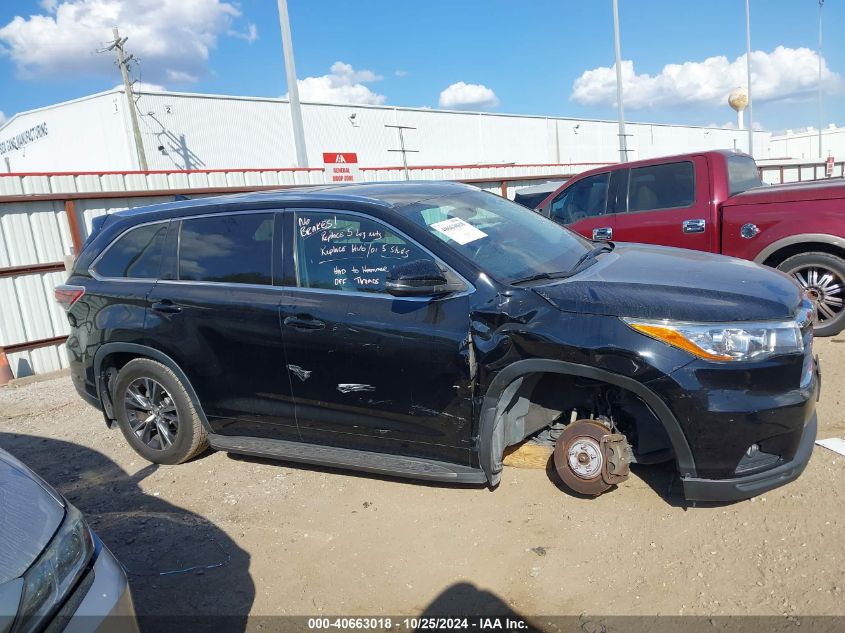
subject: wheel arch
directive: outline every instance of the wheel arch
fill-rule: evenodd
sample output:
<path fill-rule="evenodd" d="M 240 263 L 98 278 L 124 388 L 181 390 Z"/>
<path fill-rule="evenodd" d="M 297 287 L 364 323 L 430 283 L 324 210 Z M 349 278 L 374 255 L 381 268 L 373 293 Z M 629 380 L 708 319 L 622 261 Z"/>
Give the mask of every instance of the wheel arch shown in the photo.
<path fill-rule="evenodd" d="M 111 394 L 104 379 L 104 367 L 108 366 L 107 362 L 110 358 L 121 357 L 132 357 L 129 359 L 144 358 L 159 362 L 172 371 L 183 384 L 204 427 L 209 434 L 213 432 L 196 393 L 190 381 L 184 372 L 172 358 L 159 350 L 141 344 L 116 342 L 101 345 L 95 354 L 93 362 L 97 393 L 104 404 L 104 412 L 111 423 L 115 420 L 111 398 Z"/>
<path fill-rule="evenodd" d="M 782 238 L 765 247 L 752 261 L 772 267 L 776 267 L 788 258 L 798 254 L 810 252 L 824 252 L 845 259 L 845 238 L 828 234 L 800 234 Z"/>
<path fill-rule="evenodd" d="M 697 473 L 691 449 L 677 419 L 663 400 L 646 386 L 631 378 L 594 367 L 550 359 L 527 359 L 510 364 L 496 376 L 488 388 L 483 400 L 480 416 L 478 448 L 480 464 L 490 484 L 494 486 L 498 484 L 503 466 L 502 460 L 507 443 L 508 431 L 503 421 L 505 409 L 525 379 L 533 375 L 544 374 L 555 374 L 593 379 L 628 390 L 641 399 L 650 407 L 664 428 L 671 442 L 681 478 L 696 477 Z"/>

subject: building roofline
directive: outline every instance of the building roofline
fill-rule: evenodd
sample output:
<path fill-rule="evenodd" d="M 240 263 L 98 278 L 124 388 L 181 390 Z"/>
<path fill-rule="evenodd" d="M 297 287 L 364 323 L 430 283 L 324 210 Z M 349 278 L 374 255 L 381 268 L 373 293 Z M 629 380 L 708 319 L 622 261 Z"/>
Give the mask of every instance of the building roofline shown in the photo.
<path fill-rule="evenodd" d="M 22 111 L 14 114 L 2 125 L 0 125 L 0 132 L 17 119 L 21 117 L 73 104 L 94 99 L 118 92 L 123 93 L 123 89 L 118 89 L 114 88 L 109 90 L 103 91 L 61 102 L 28 110 Z"/>
<path fill-rule="evenodd" d="M 311 101 L 302 101 L 303 104 L 341 108 L 353 108 L 407 112 L 421 112 L 439 114 L 472 114 L 488 117 L 522 118 L 560 121 L 616 124 L 617 120 L 551 115 L 506 113 L 483 111 L 441 109 L 436 108 L 365 104 L 348 104 Z M 216 100 L 232 100 L 254 102 L 289 103 L 288 99 L 280 97 L 268 97 L 168 91 L 157 91 L 142 88 L 135 92 L 139 95 L 170 96 L 184 98 L 192 98 Z M 20 112 L 10 117 L 0 128 L 0 132 L 19 117 L 113 94 L 122 94 L 125 90 L 119 86 L 112 89 L 38 108 Z M 626 121 L 631 125 L 696 129 L 719 129 L 712 126 L 635 121 Z M 764 130 L 754 130 L 760 133 L 771 133 Z"/>

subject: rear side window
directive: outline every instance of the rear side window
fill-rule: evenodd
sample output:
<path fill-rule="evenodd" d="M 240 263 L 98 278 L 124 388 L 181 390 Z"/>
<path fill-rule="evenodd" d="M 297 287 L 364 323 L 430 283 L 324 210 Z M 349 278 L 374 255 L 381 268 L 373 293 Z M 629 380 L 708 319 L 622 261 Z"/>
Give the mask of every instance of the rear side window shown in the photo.
<path fill-rule="evenodd" d="M 117 239 L 105 252 L 92 268 L 99 277 L 138 279 L 154 279 L 158 277 L 162 259 L 163 247 L 169 222 L 163 222 L 138 227 L 130 230 Z"/>
<path fill-rule="evenodd" d="M 728 157 L 727 162 L 729 186 L 729 195 L 732 196 L 752 188 L 762 186 L 762 182 L 757 165 L 751 157 L 738 155 Z"/>
<path fill-rule="evenodd" d="M 695 175 L 693 162 L 688 161 L 648 166 L 631 169 L 630 174 L 628 204 L 629 211 L 643 211 L 687 207 L 693 205 L 695 198 Z"/>
<path fill-rule="evenodd" d="M 182 221 L 179 239 L 179 280 L 268 285 L 272 285 L 272 270 L 273 214 L 239 214 L 213 216 L 186 220 Z"/>
<path fill-rule="evenodd" d="M 594 217 L 605 214 L 608 188 L 609 173 L 604 173 L 582 179 L 575 183 L 564 191 L 552 202 L 550 211 L 551 219 L 563 224 L 571 224 L 587 218 Z"/>

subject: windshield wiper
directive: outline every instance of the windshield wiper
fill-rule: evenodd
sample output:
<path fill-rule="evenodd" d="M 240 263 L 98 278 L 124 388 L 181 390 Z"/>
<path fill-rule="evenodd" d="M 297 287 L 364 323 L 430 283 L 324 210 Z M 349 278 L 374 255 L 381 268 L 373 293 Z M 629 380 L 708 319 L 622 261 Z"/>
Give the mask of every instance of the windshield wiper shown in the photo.
<path fill-rule="evenodd" d="M 602 242 L 589 251 L 583 254 L 570 270 L 569 273 L 574 274 L 586 263 L 595 258 L 595 257 L 603 252 L 610 252 L 615 248 L 615 244 L 612 242 Z"/>
<path fill-rule="evenodd" d="M 616 247 L 612 242 L 602 242 L 582 255 L 570 269 L 566 271 L 548 272 L 537 273 L 529 276 L 511 281 L 511 285 L 516 285 L 544 279 L 550 280 L 555 279 L 564 279 L 572 276 L 578 272 L 590 261 L 603 252 L 610 252 Z"/>

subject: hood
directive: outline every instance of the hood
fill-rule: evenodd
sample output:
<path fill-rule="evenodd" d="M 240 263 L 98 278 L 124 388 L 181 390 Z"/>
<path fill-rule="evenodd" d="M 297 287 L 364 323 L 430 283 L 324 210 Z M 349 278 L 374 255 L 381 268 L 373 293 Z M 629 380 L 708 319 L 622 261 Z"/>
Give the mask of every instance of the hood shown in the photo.
<path fill-rule="evenodd" d="M 64 517 L 65 509 L 60 497 L 32 471 L 8 453 L 0 449 L 0 540 L 0 588 L 6 583 L 22 575 L 44 550 L 55 533 Z"/>
<path fill-rule="evenodd" d="M 796 312 L 801 300 L 799 287 L 786 275 L 747 261 L 695 251 L 639 244 L 618 243 L 614 251 L 598 256 L 597 263 L 571 278 L 533 287 L 531 289 L 562 311 L 653 319 L 713 322 L 788 319 Z"/>
<path fill-rule="evenodd" d="M 845 199 L 845 179 L 836 178 L 803 182 L 780 184 L 768 186 L 756 187 L 731 197 L 724 201 L 723 206 L 731 206 L 780 202 L 794 202 L 808 200 Z"/>

